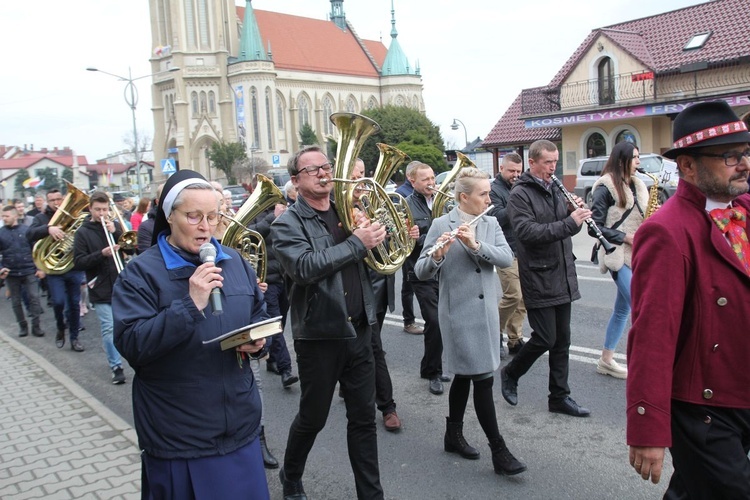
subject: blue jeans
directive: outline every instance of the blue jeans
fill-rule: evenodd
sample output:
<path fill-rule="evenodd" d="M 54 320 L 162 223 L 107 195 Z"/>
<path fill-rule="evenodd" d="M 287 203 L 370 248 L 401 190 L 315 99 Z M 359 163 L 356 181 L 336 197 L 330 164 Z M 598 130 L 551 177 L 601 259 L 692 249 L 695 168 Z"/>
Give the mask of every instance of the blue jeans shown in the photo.
<path fill-rule="evenodd" d="M 631 295 L 630 288 L 632 276 L 632 270 L 627 266 L 623 266 L 616 274 L 615 282 L 617 289 L 617 294 L 612 314 L 609 320 L 605 336 L 604 349 L 610 350 L 614 351 L 622 336 L 631 310 Z"/>
<path fill-rule="evenodd" d="M 80 286 L 84 275 L 82 271 L 70 271 L 61 275 L 48 275 L 47 278 L 49 293 L 52 299 L 54 312 L 58 330 L 64 330 L 66 326 L 65 321 L 65 315 L 67 315 L 67 325 L 71 342 L 78 338 L 80 323 L 80 304 L 79 304 L 81 292 Z"/>
<path fill-rule="evenodd" d="M 107 357 L 108 363 L 111 369 L 115 368 L 122 365 L 121 358 L 119 353 L 113 343 L 113 322 L 112 307 L 110 303 L 95 303 L 95 310 L 99 320 L 102 339 L 102 345 Z"/>

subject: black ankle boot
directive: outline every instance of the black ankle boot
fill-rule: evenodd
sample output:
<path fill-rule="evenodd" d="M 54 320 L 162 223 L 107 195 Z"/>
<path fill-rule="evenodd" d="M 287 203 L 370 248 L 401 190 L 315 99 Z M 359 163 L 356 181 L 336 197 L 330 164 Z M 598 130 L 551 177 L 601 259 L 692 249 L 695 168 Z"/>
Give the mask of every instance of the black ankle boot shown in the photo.
<path fill-rule="evenodd" d="M 475 448 L 469 445 L 464 438 L 462 430 L 463 428 L 463 422 L 451 422 L 446 417 L 446 431 L 444 439 L 444 448 L 446 452 L 450 452 L 457 453 L 464 458 L 471 459 L 478 459 L 480 456 L 480 452 Z"/>
<path fill-rule="evenodd" d="M 264 466 L 267 469 L 275 469 L 279 467 L 278 460 L 272 455 L 267 446 L 266 440 L 264 432 L 264 428 L 265 427 L 261 426 L 261 431 L 259 436 Z"/>
<path fill-rule="evenodd" d="M 489 444 L 492 454 L 492 459 L 494 470 L 497 474 L 502 474 L 510 476 L 518 474 L 527 470 L 527 466 L 522 462 L 516 459 L 508 449 L 503 438 L 501 437 L 498 439 L 493 439 Z"/>

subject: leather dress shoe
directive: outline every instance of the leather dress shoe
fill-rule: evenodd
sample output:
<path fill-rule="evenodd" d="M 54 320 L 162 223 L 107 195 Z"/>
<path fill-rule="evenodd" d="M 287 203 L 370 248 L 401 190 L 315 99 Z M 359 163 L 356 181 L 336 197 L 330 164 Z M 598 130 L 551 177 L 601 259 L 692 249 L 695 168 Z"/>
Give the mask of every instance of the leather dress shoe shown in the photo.
<path fill-rule="evenodd" d="M 393 411 L 383 414 L 383 421 L 385 429 L 390 432 L 395 432 L 401 430 L 401 422 L 395 410 Z"/>
<path fill-rule="evenodd" d="M 414 335 L 421 335 L 424 333 L 423 328 L 419 327 L 420 326 L 415 323 L 412 323 L 405 325 L 403 329 L 406 333 Z"/>
<path fill-rule="evenodd" d="M 279 370 L 275 361 L 269 361 L 266 363 L 266 367 L 267 371 L 280 375 L 281 373 Z"/>
<path fill-rule="evenodd" d="M 65 333 L 64 329 L 58 329 L 57 332 L 55 339 L 55 343 L 57 348 L 61 348 L 64 346 L 65 342 Z"/>
<path fill-rule="evenodd" d="M 452 380 L 451 376 L 448 375 L 444 373 L 441 373 L 439 376 L 439 380 L 446 383 L 451 381 Z"/>
<path fill-rule="evenodd" d="M 509 404 L 514 406 L 518 404 L 517 387 L 517 381 L 508 375 L 506 371 L 507 367 L 503 367 L 500 372 L 501 378 L 501 392 L 503 397 Z"/>
<path fill-rule="evenodd" d="M 508 349 L 508 353 L 512 355 L 518 354 L 525 343 L 525 341 L 521 339 L 516 342 L 513 346 L 509 346 Z"/>
<path fill-rule="evenodd" d="M 83 346 L 78 339 L 71 341 L 71 350 L 75 351 L 76 352 L 84 352 L 85 350 Z"/>
<path fill-rule="evenodd" d="M 292 374 L 290 370 L 287 370 L 281 373 L 281 379 L 283 387 L 287 388 L 291 386 L 299 381 L 298 377 Z"/>
<path fill-rule="evenodd" d="M 444 391 L 443 384 L 438 376 L 434 378 L 430 379 L 429 386 L 429 392 L 433 394 L 438 395 L 443 394 Z"/>
<path fill-rule="evenodd" d="M 590 414 L 590 410 L 584 407 L 579 406 L 573 399 L 568 396 L 561 401 L 557 402 L 550 401 L 548 407 L 550 412 L 564 414 L 576 417 L 588 417 Z"/>
<path fill-rule="evenodd" d="M 307 500 L 307 497 L 303 487 L 301 479 L 296 481 L 287 480 L 283 466 L 279 472 L 279 478 L 281 482 L 283 490 L 284 500 Z"/>

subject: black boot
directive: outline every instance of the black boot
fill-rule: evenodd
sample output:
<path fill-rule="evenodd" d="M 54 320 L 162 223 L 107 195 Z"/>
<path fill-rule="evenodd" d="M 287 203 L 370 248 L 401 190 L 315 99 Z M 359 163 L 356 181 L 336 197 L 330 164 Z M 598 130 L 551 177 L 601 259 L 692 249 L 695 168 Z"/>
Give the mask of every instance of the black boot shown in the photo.
<path fill-rule="evenodd" d="M 259 436 L 264 466 L 267 469 L 275 469 L 279 467 L 278 461 L 270 452 L 267 445 L 264 432 L 264 428 L 265 427 L 261 426 L 261 431 Z"/>
<path fill-rule="evenodd" d="M 469 445 L 464 438 L 462 430 L 463 428 L 463 422 L 451 422 L 446 417 L 446 431 L 444 439 L 444 448 L 446 452 L 450 452 L 457 453 L 464 458 L 471 459 L 478 459 L 480 456 L 480 452 L 475 448 Z"/>
<path fill-rule="evenodd" d="M 19 337 L 24 337 L 28 336 L 28 323 L 25 321 L 23 321 L 19 323 Z"/>
<path fill-rule="evenodd" d="M 501 474 L 509 476 L 518 474 L 527 470 L 527 466 L 522 462 L 516 459 L 508 449 L 503 438 L 501 437 L 498 439 L 493 439 L 489 444 L 492 454 L 492 459 L 494 470 L 497 474 Z"/>

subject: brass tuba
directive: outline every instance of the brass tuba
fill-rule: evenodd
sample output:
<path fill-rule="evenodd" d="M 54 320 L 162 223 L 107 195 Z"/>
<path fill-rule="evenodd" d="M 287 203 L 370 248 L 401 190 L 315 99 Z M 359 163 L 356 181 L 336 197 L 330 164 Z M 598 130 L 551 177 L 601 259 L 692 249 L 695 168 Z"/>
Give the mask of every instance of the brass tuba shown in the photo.
<path fill-rule="evenodd" d="M 48 226 L 59 226 L 65 233 L 65 237 L 61 240 L 54 240 L 51 235 L 41 239 L 33 246 L 32 256 L 37 268 L 50 275 L 58 275 L 65 274 L 73 268 L 73 248 L 75 233 L 88 215 L 83 211 L 89 205 L 89 196 L 66 180 L 67 194 L 62 203 L 49 221 Z"/>
<path fill-rule="evenodd" d="M 457 151 L 457 160 L 452 169 L 439 186 L 435 188 L 430 188 L 436 193 L 433 201 L 432 212 L 433 220 L 441 216 L 452 208 L 449 202 L 455 203 L 454 196 L 449 192 L 451 184 L 453 183 L 460 170 L 466 167 L 475 167 L 475 164 L 463 153 Z"/>
<path fill-rule="evenodd" d="M 379 147 L 381 152 L 380 160 L 374 178 L 362 178 L 355 181 L 349 179 L 362 146 L 367 138 L 380 130 L 380 126 L 370 118 L 352 113 L 335 113 L 329 118 L 339 131 L 339 136 L 334 173 L 335 186 L 333 191 L 336 211 L 346 232 L 351 235 L 355 228 L 354 216 L 355 212 L 353 192 L 357 186 L 362 187 L 364 193 L 360 199 L 362 209 L 369 220 L 385 226 L 388 236 L 385 241 L 368 252 L 365 262 L 369 267 L 380 274 L 389 275 L 395 273 L 403 264 L 414 248 L 415 242 L 409 236 L 409 229 L 413 223 L 411 213 L 405 203 L 396 206 L 389 195 L 378 181 L 385 182 L 407 156 L 395 148 L 388 146 Z"/>
<path fill-rule="evenodd" d="M 257 174 L 257 183 L 255 189 L 251 195 L 243 204 L 233 218 L 226 214 L 221 215 L 232 222 L 222 236 L 221 244 L 235 249 L 253 267 L 260 281 L 264 282 L 266 278 L 267 264 L 266 248 L 264 239 L 258 232 L 247 228 L 249 223 L 270 207 L 280 203 L 286 204 L 286 200 L 280 189 L 267 177 L 261 174 Z"/>

